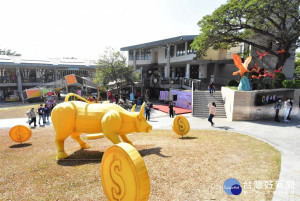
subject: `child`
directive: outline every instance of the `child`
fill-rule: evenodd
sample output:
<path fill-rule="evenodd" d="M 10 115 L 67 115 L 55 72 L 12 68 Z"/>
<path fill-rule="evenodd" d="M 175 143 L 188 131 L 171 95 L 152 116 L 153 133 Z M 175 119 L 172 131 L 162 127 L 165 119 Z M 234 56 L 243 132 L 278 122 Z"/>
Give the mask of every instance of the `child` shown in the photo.
<path fill-rule="evenodd" d="M 209 115 L 208 120 L 211 124 L 212 127 L 215 125 L 212 120 L 213 118 L 216 114 L 216 106 L 215 102 L 212 102 L 208 104 L 209 111 Z"/>

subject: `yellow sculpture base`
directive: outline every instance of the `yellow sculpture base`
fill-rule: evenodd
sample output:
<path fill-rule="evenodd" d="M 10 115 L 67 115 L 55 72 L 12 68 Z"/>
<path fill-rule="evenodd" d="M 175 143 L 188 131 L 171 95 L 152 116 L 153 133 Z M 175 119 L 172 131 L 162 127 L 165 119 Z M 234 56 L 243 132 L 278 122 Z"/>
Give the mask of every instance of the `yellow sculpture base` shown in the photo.
<path fill-rule="evenodd" d="M 177 134 L 182 136 L 187 135 L 187 134 L 190 130 L 190 125 L 188 120 L 183 116 L 180 116 L 180 115 L 176 117 L 173 122 L 172 127 L 173 131 Z"/>
<path fill-rule="evenodd" d="M 102 185 L 106 196 L 108 200 L 129 201 L 144 201 L 148 200 L 149 195 L 150 191 L 150 183 L 148 173 L 144 162 L 138 151 L 134 147 L 127 143 L 119 143 L 108 148 L 105 152 L 102 159 L 101 166 L 101 175 Z"/>
<path fill-rule="evenodd" d="M 9 132 L 9 135 L 12 140 L 18 143 L 21 143 L 26 141 L 30 139 L 32 135 L 32 131 L 30 127 L 27 125 L 17 125 L 13 127 L 12 127 Z"/>

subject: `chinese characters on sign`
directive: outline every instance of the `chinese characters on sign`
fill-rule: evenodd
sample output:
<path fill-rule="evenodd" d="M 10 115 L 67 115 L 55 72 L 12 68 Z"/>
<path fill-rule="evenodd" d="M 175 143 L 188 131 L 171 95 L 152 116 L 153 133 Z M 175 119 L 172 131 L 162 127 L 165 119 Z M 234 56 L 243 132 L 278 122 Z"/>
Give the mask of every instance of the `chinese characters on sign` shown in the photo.
<path fill-rule="evenodd" d="M 255 101 L 255 106 L 257 106 L 269 104 L 275 103 L 277 100 L 281 99 L 283 101 L 287 99 L 288 98 L 293 98 L 294 96 L 294 91 L 292 90 L 286 90 L 284 91 L 277 91 L 271 92 L 273 91 L 265 92 L 260 92 L 256 94 Z"/>

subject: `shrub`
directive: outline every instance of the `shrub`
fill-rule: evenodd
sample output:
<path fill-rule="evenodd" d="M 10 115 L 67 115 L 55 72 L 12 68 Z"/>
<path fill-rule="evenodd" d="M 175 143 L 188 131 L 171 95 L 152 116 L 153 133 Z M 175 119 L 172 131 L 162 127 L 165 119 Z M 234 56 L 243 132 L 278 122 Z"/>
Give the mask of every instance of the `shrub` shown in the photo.
<path fill-rule="evenodd" d="M 294 88 L 300 88 L 300 80 L 294 80 Z"/>
<path fill-rule="evenodd" d="M 286 78 L 285 74 L 281 73 L 277 73 L 275 79 L 273 83 L 273 88 L 276 88 L 274 89 L 278 88 L 282 88 L 283 86 L 282 82 L 285 80 L 286 80 Z"/>
<path fill-rule="evenodd" d="M 239 84 L 240 83 L 236 80 L 228 80 L 226 86 L 232 86 L 237 87 Z"/>
<path fill-rule="evenodd" d="M 284 88 L 294 88 L 294 85 L 293 81 L 289 80 L 284 80 L 282 83 Z"/>

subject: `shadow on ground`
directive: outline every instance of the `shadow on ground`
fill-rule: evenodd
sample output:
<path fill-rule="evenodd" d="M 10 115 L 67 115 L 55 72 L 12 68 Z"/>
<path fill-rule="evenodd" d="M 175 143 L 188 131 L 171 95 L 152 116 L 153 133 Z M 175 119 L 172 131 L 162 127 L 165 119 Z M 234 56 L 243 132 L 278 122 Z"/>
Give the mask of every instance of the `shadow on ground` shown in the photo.
<path fill-rule="evenodd" d="M 30 143 L 24 143 L 20 144 L 16 144 L 9 147 L 11 148 L 20 148 L 27 147 L 33 145 Z"/>
<path fill-rule="evenodd" d="M 101 163 L 104 152 L 96 151 L 92 151 L 84 149 L 83 149 L 76 151 L 67 158 L 62 160 L 58 160 L 57 163 L 58 165 L 65 166 L 76 166 L 88 164 L 95 163 Z"/>
<path fill-rule="evenodd" d="M 214 128 L 217 128 L 226 130 L 233 129 L 233 128 L 226 126 L 219 126 Z"/>
<path fill-rule="evenodd" d="M 300 124 L 298 119 L 295 118 L 291 120 L 289 121 L 291 122 L 287 123 L 282 122 L 282 119 L 280 119 L 281 121 L 279 122 L 273 120 L 275 119 L 265 119 L 261 120 L 247 121 L 249 123 L 258 124 L 262 124 L 268 126 L 286 127 L 295 127 L 300 128 Z"/>
<path fill-rule="evenodd" d="M 183 140 L 187 140 L 198 139 L 198 137 L 193 137 L 185 136 L 187 137 L 182 137 L 177 139 Z"/>
<path fill-rule="evenodd" d="M 140 155 L 143 157 L 145 156 L 154 154 L 159 156 L 162 157 L 170 157 L 172 156 L 167 156 L 160 153 L 162 148 L 160 147 L 154 147 L 156 148 L 151 148 L 147 149 L 139 150 Z"/>

